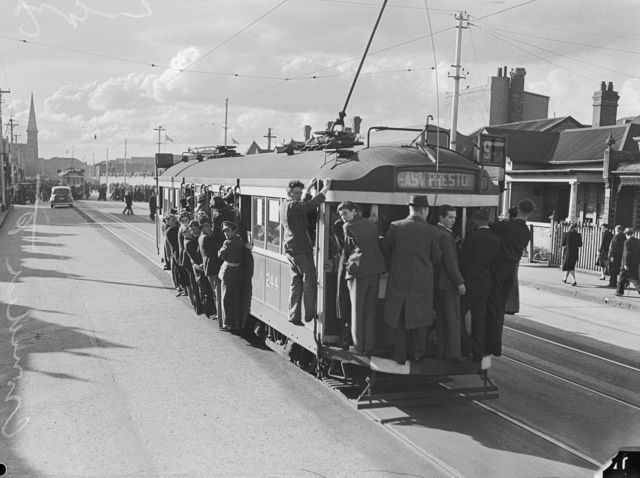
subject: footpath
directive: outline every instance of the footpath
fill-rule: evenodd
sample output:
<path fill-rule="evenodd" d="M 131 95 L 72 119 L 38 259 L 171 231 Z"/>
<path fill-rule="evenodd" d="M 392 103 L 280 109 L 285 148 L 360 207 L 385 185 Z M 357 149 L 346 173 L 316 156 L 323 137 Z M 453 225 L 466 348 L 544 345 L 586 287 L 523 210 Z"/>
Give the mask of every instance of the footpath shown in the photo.
<path fill-rule="evenodd" d="M 616 289 L 608 287 L 608 280 L 600 280 L 600 272 L 576 270 L 576 279 L 577 285 L 573 287 L 570 283 L 564 284 L 562 280 L 564 274 L 558 266 L 549 266 L 545 263 L 530 263 L 523 259 L 520 264 L 518 275 L 519 285 L 533 288 L 556 294 L 575 298 L 600 304 L 607 304 L 611 307 L 632 310 L 640 312 L 640 293 L 631 286 L 625 291 L 624 296 L 619 297 L 614 294 Z"/>

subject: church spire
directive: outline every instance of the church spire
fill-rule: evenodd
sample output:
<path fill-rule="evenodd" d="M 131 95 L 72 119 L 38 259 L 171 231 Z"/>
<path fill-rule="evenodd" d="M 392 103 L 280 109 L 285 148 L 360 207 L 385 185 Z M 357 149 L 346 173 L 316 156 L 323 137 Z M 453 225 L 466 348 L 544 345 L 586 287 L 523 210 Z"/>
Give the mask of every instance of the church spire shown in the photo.
<path fill-rule="evenodd" d="M 36 122 L 35 110 L 34 106 L 33 93 L 31 93 L 30 111 L 29 114 L 27 130 L 27 146 L 28 156 L 36 161 L 39 157 L 38 144 L 38 132 Z"/>
<path fill-rule="evenodd" d="M 33 96 L 33 92 L 31 95 L 30 108 L 28 122 L 27 133 L 32 132 L 37 134 L 38 130 L 37 129 L 35 112 Z"/>

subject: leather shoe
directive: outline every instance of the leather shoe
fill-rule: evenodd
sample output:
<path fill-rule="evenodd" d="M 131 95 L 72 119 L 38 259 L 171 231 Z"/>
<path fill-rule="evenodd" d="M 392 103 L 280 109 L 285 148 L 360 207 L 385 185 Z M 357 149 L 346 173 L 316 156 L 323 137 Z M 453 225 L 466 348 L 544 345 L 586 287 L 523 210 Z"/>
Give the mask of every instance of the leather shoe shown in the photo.
<path fill-rule="evenodd" d="M 623 293 L 615 292 L 615 295 L 621 297 L 625 295 Z"/>
<path fill-rule="evenodd" d="M 297 326 L 301 326 L 304 325 L 302 321 L 300 320 L 289 320 L 290 323 Z"/>
<path fill-rule="evenodd" d="M 400 365 L 404 365 L 406 363 L 406 359 L 395 359 L 396 363 Z"/>

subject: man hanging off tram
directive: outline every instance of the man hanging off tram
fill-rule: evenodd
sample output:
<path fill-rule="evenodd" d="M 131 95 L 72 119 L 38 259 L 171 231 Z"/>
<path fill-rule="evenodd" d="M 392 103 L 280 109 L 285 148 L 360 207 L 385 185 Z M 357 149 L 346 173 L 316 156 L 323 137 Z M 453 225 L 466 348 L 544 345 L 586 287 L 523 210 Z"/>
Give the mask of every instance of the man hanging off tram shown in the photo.
<path fill-rule="evenodd" d="M 291 267 L 292 274 L 289 297 L 289 322 L 298 325 L 302 325 L 301 314 L 301 307 L 304 300 L 305 318 L 306 323 L 312 321 L 316 314 L 317 290 L 317 274 L 313 256 L 313 247 L 307 226 L 307 214 L 315 210 L 325 199 L 325 194 L 330 188 L 332 179 L 325 179 L 323 188 L 311 199 L 310 190 L 317 184 L 317 179 L 313 178 L 309 183 L 303 193 L 304 184 L 298 180 L 290 180 L 287 189 L 288 200 L 283 202 L 280 207 L 280 215 L 283 231 L 284 250 Z"/>

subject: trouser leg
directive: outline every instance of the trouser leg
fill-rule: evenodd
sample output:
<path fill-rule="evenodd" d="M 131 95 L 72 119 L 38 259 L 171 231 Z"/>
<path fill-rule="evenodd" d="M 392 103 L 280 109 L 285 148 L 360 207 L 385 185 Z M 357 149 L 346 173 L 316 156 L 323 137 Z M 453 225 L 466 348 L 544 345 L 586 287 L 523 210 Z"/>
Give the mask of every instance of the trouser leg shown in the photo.
<path fill-rule="evenodd" d="M 303 290 L 303 276 L 296 263 L 294 256 L 287 255 L 291 268 L 291 279 L 289 295 L 289 322 L 301 322 L 301 317 L 302 298 Z"/>
<path fill-rule="evenodd" d="M 317 275 L 315 266 L 312 255 L 311 253 L 304 255 L 303 282 L 303 297 L 305 313 L 305 322 L 311 322 L 316 315 L 317 295 Z"/>
<path fill-rule="evenodd" d="M 427 327 L 417 327 L 419 328 L 410 329 L 406 331 L 411 345 L 411 351 L 413 357 L 424 357 L 426 353 Z"/>

